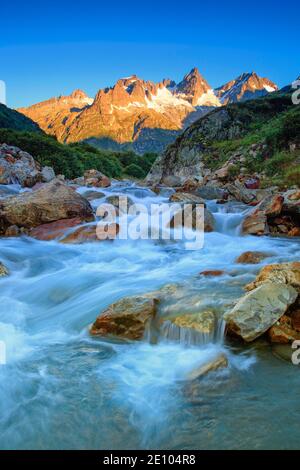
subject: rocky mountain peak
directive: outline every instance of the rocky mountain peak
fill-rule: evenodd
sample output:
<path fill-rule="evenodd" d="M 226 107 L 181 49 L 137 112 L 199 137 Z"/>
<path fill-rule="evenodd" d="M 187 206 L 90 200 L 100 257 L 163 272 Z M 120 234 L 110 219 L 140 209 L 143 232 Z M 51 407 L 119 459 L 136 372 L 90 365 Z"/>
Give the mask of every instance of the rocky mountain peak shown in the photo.
<path fill-rule="evenodd" d="M 266 95 L 268 93 L 278 90 L 277 85 L 269 79 L 260 77 L 257 73 L 253 72 L 247 72 L 242 74 L 235 79 L 228 82 L 215 90 L 215 94 L 220 100 L 222 104 L 225 104 L 253 99 Z"/>
<path fill-rule="evenodd" d="M 183 79 L 177 86 L 177 92 L 178 92 L 185 96 L 188 101 L 194 106 L 198 105 L 199 98 L 204 94 L 208 92 L 211 88 L 207 82 L 199 72 L 198 68 L 194 67 L 189 73 L 185 75 Z"/>

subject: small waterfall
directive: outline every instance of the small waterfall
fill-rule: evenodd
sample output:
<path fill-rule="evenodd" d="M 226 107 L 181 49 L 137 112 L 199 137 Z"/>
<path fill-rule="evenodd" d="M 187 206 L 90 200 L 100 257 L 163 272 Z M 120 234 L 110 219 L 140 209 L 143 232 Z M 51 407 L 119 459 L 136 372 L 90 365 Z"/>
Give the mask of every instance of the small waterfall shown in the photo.
<path fill-rule="evenodd" d="M 183 327 L 178 325 L 172 321 L 168 320 L 164 321 L 161 327 L 161 333 L 162 337 L 173 342 L 177 342 L 184 346 L 201 346 L 212 343 L 222 343 L 223 341 L 225 330 L 225 323 L 223 319 L 216 319 L 214 328 L 210 331 L 205 332 L 194 328 Z"/>
<path fill-rule="evenodd" d="M 240 232 L 240 227 L 243 220 L 247 211 L 239 212 L 231 212 L 221 211 L 213 214 L 216 221 L 216 232 L 223 233 L 229 235 L 238 236 Z"/>

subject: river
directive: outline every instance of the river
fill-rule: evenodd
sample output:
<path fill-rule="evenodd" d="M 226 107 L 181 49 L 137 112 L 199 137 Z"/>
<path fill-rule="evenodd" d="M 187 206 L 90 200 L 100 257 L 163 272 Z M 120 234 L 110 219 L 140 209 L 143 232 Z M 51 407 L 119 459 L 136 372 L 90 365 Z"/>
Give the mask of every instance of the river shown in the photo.
<path fill-rule="evenodd" d="M 149 292 L 170 284 L 178 284 L 178 295 L 168 311 L 211 306 L 221 311 L 243 295 L 243 286 L 252 280 L 264 264 L 300 259 L 299 239 L 240 236 L 239 227 L 249 208 L 237 203 L 217 204 L 213 201 L 207 202 L 216 219 L 216 232 L 206 234 L 203 250 L 187 251 L 180 242 L 164 243 L 148 240 L 119 240 L 68 246 L 55 241 L 44 242 L 26 238 L 0 238 L 0 259 L 9 269 L 10 275 L 0 279 L 0 340 L 5 341 L 7 350 L 7 365 L 0 365 L 0 449 L 285 449 L 300 448 L 300 401 L 298 395 L 300 376 L 298 367 L 275 356 L 271 345 L 265 339 L 246 347 L 227 341 L 220 334 L 211 344 L 185 345 L 162 338 L 155 345 L 147 340 L 136 343 L 122 343 L 90 338 L 87 328 L 105 307 L 124 296 Z M 170 192 L 157 196 L 148 189 L 126 182 L 113 184 L 104 194 L 128 194 L 134 201 L 148 204 L 167 201 Z M 229 368 L 210 374 L 192 385 L 185 380 L 186 374 L 223 351 L 229 359 Z M 234 263 L 238 255 L 248 250 L 270 251 L 271 256 L 259 265 L 248 266 Z M 225 270 L 224 276 L 207 278 L 198 274 L 209 269 Z"/>

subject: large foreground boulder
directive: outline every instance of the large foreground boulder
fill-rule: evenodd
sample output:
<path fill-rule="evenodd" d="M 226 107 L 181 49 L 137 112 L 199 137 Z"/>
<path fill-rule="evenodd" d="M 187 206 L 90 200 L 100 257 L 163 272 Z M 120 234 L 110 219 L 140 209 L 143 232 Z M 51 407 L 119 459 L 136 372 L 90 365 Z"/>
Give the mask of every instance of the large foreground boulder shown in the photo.
<path fill-rule="evenodd" d="M 227 328 L 228 332 L 237 335 L 247 342 L 251 342 L 269 330 L 285 313 L 289 307 L 297 300 L 298 293 L 292 286 L 268 282 L 261 285 L 247 294 L 239 300 L 235 307 L 224 315 L 224 319 L 227 324 Z"/>
<path fill-rule="evenodd" d="M 66 219 L 78 218 L 82 221 L 90 221 L 94 219 L 92 208 L 87 200 L 81 196 L 61 181 L 55 179 L 49 183 L 46 183 L 40 188 L 35 191 L 22 193 L 16 196 L 10 197 L 5 199 L 0 202 L 0 234 L 4 234 L 6 230 L 9 226 L 16 226 L 28 229 L 59 220 Z"/>
<path fill-rule="evenodd" d="M 94 336 L 116 336 L 122 339 L 133 340 L 141 340 L 145 333 L 147 327 L 156 314 L 158 300 L 157 299 L 144 296 L 135 296 L 133 297 L 126 297 L 111 305 L 100 314 L 90 329 L 90 333 Z"/>
<path fill-rule="evenodd" d="M 42 168 L 40 164 L 34 160 L 34 158 L 28 153 L 16 147 L 3 144 L 0 147 L 0 184 L 9 184 L 18 183 L 23 187 L 31 187 L 40 182 L 47 182 L 52 180 L 55 176 L 53 169 L 49 167 Z"/>

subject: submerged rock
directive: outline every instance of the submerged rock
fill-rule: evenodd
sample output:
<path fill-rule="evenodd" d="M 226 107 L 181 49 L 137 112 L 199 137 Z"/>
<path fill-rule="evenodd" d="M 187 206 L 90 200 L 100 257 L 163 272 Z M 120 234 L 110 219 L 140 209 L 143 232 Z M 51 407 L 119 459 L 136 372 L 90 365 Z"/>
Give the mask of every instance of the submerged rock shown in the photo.
<path fill-rule="evenodd" d="M 193 381 L 203 377 L 204 376 L 211 372 L 218 370 L 223 369 L 228 367 L 228 360 L 225 354 L 221 354 L 214 359 L 203 365 L 202 365 L 195 369 L 187 375 L 187 380 Z"/>
<path fill-rule="evenodd" d="M 105 194 L 99 191 L 91 190 L 89 190 L 85 192 L 81 195 L 89 201 L 90 201 L 97 199 L 102 198 L 106 195 Z"/>
<path fill-rule="evenodd" d="M 65 237 L 61 241 L 62 243 L 69 244 L 80 244 L 90 242 L 97 242 L 105 240 L 99 237 L 99 233 L 97 231 L 97 224 L 90 224 L 88 225 L 80 226 Z M 109 233 L 109 239 L 115 239 L 119 232 L 119 224 L 112 223 L 106 226 L 106 233 Z"/>
<path fill-rule="evenodd" d="M 200 272 L 200 276 L 201 275 L 208 277 L 212 277 L 221 276 L 225 274 L 226 273 L 222 270 L 207 270 Z"/>
<path fill-rule="evenodd" d="M 0 277 L 6 276 L 10 273 L 9 272 L 5 265 L 1 262 L 0 263 Z"/>
<path fill-rule="evenodd" d="M 263 334 L 279 320 L 285 313 L 290 305 L 294 303 L 298 295 L 297 291 L 291 286 L 282 284 L 267 282 L 254 289 L 241 298 L 233 309 L 224 315 L 224 319 L 227 324 L 227 331 L 242 338 L 246 341 L 249 342 L 254 340 Z"/>
<path fill-rule="evenodd" d="M 263 260 L 272 255 L 263 252 L 255 251 L 247 251 L 242 254 L 237 258 L 235 262 L 239 264 L 258 264 Z"/>
<path fill-rule="evenodd" d="M 133 204 L 134 206 L 134 201 L 130 198 L 127 196 L 113 195 L 106 197 L 105 203 L 113 205 L 117 210 L 117 216 L 119 213 L 123 214 L 128 213 L 129 209 Z"/>
<path fill-rule="evenodd" d="M 146 329 L 156 314 L 158 301 L 157 299 L 144 296 L 136 296 L 132 297 L 126 297 L 111 305 L 100 314 L 90 329 L 91 336 L 116 336 L 122 339 L 133 340 L 140 340 L 143 338 Z"/>
<path fill-rule="evenodd" d="M 41 188 L 35 191 L 22 193 L 16 196 L 10 197 L 5 199 L 0 202 L 0 233 L 4 234 L 7 228 L 12 225 L 29 229 L 44 224 L 56 221 L 63 219 L 78 218 L 82 221 L 90 221 L 94 219 L 93 211 L 88 201 L 81 196 L 61 181 L 55 179 L 49 183 L 45 183 Z"/>
<path fill-rule="evenodd" d="M 45 241 L 56 240 L 54 239 L 60 238 L 71 228 L 76 226 L 81 223 L 81 218 L 72 218 L 70 219 L 66 219 L 60 220 L 46 224 L 41 225 L 30 230 L 29 235 L 34 238 Z M 7 230 L 5 234 L 7 237 Z"/>

